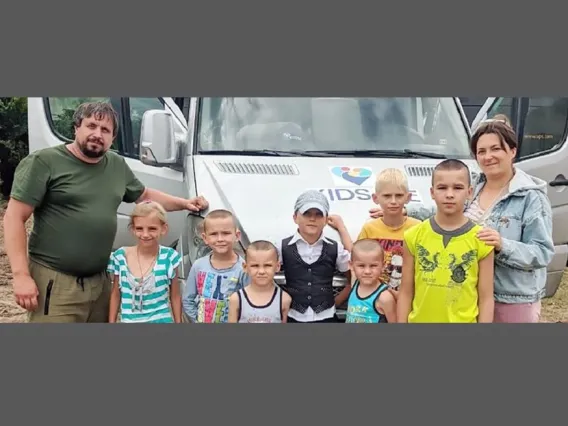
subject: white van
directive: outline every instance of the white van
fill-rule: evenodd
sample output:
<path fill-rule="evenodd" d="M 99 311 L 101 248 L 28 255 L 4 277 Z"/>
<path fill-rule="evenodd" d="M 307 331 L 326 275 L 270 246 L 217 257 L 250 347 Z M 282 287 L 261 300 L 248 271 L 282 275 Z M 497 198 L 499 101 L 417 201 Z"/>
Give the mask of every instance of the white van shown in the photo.
<path fill-rule="evenodd" d="M 489 97 L 479 112 L 471 125 L 474 130 L 481 121 L 492 118 L 499 113 L 508 117 L 519 138 L 519 146 L 516 163 L 519 168 L 549 183 L 548 192 L 553 212 L 553 236 L 555 247 L 555 255 L 548 267 L 547 296 L 553 296 L 560 285 L 564 271 L 568 263 L 568 167 L 567 163 L 568 153 L 567 137 L 568 123 L 568 97 Z"/>
<path fill-rule="evenodd" d="M 305 189 L 318 189 L 328 197 L 334 213 L 341 213 L 354 239 L 369 216 L 376 173 L 387 167 L 397 167 L 406 171 L 413 194 L 412 203 L 432 204 L 429 193 L 432 169 L 444 157 L 464 159 L 475 173 L 478 169 L 470 154 L 468 143 L 470 129 L 458 98 L 189 98 L 185 115 L 172 98 L 132 98 L 107 98 L 120 114 L 120 131 L 113 149 L 125 158 L 141 181 L 148 186 L 182 197 L 203 195 L 209 200 L 211 209 L 225 208 L 235 213 L 242 235 L 242 248 L 255 239 L 279 240 L 294 233 L 293 208 L 296 197 Z M 29 98 L 29 130 L 30 152 L 72 140 L 73 132 L 70 117 L 79 103 L 100 98 Z M 202 216 L 180 212 L 170 214 L 170 231 L 164 243 L 178 249 L 185 256 L 181 276 L 186 276 L 193 261 L 207 252 L 199 233 Z M 126 226 L 131 205 L 122 204 L 119 209 L 119 226 L 114 247 L 133 243 Z M 337 233 L 328 227 L 324 233 L 338 240 Z M 335 285 L 339 289 L 345 281 L 338 276 Z M 284 284 L 282 274 L 277 281 Z"/>

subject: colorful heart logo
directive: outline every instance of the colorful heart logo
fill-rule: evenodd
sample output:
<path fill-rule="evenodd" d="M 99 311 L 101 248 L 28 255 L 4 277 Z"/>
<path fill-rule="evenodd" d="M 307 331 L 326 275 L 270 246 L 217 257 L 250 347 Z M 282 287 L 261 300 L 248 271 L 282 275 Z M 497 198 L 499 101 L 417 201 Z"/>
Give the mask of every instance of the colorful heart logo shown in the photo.
<path fill-rule="evenodd" d="M 345 166 L 340 166 L 332 168 L 332 173 L 336 176 L 342 178 L 347 181 L 356 185 L 360 185 L 366 181 L 372 175 L 372 171 L 369 169 L 360 167 L 352 168 Z"/>

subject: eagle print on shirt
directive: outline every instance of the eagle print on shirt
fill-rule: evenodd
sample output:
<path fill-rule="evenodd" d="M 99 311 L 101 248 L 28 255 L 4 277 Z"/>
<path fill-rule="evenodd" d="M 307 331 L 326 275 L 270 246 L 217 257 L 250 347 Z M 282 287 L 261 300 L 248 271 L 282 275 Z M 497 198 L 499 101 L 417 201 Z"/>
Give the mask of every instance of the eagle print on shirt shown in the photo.
<path fill-rule="evenodd" d="M 448 306 L 454 303 L 458 300 L 461 290 L 462 284 L 466 281 L 468 272 L 471 267 L 477 260 L 477 252 L 473 249 L 468 251 L 461 255 L 459 260 L 455 253 L 450 253 L 446 254 L 439 252 L 432 254 L 423 246 L 417 243 L 417 262 L 419 266 L 420 272 L 424 274 L 423 281 L 426 285 L 436 287 L 444 287 L 448 290 L 447 299 Z M 440 282 L 433 273 L 439 269 L 451 271 L 449 282 Z"/>

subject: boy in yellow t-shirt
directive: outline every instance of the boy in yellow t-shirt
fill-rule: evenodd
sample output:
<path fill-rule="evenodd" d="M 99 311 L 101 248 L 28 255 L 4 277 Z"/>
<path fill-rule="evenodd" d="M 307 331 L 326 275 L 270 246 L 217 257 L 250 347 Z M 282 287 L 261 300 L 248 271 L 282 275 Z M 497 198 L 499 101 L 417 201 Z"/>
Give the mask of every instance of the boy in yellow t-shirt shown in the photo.
<path fill-rule="evenodd" d="M 389 285 L 392 290 L 398 290 L 401 282 L 403 256 L 403 236 L 405 231 L 420 223 L 418 219 L 406 216 L 404 212 L 404 207 L 410 200 L 411 195 L 409 191 L 407 178 L 403 172 L 395 168 L 388 168 L 379 173 L 376 179 L 373 201 L 381 207 L 384 216 L 372 220 L 364 224 L 356 240 L 373 239 L 379 241 L 385 254 L 384 263 L 384 268 L 381 281 Z M 330 225 L 338 230 L 343 244 L 347 249 L 351 251 L 352 242 L 340 216 L 334 215 L 329 218 Z"/>
<path fill-rule="evenodd" d="M 494 258 L 493 247 L 487 245 L 476 237 L 476 233 L 482 228 L 464 216 L 464 204 L 472 192 L 470 173 L 466 164 L 458 160 L 444 160 L 435 167 L 432 178 L 431 195 L 437 207 L 436 215 L 407 231 L 404 237 L 404 245 L 402 282 L 397 303 L 397 321 L 415 323 L 461 323 L 492 322 L 494 306 L 493 286 Z"/>

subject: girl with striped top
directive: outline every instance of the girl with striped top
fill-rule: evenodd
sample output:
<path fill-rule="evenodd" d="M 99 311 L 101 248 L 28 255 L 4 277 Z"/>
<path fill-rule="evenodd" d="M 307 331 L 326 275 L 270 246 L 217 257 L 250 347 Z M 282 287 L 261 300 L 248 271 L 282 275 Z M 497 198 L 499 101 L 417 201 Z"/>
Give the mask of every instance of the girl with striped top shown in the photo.
<path fill-rule="evenodd" d="M 181 294 L 177 271 L 181 258 L 177 251 L 171 248 L 160 245 L 160 238 L 166 234 L 168 229 L 165 210 L 160 204 L 150 201 L 146 201 L 136 205 L 131 215 L 129 228 L 137 240 L 136 246 L 128 247 L 122 247 L 112 253 L 108 269 L 113 276 L 113 286 L 110 303 L 109 322 L 116 323 L 120 311 L 120 322 L 129 323 L 180 323 L 182 310 L 181 303 Z"/>

